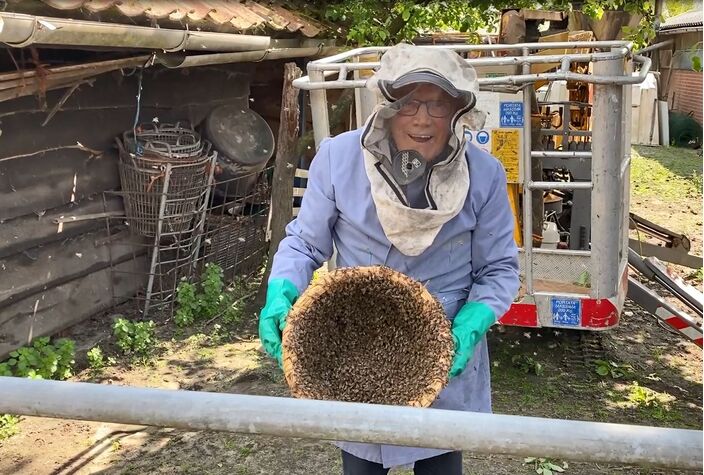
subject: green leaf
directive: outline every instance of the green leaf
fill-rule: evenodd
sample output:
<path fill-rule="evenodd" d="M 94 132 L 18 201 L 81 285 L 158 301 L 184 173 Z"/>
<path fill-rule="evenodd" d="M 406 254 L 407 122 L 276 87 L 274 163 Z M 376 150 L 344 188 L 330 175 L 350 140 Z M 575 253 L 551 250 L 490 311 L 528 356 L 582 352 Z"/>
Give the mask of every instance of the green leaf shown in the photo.
<path fill-rule="evenodd" d="M 584 287 L 589 287 L 591 284 L 590 279 L 591 281 L 590 273 L 587 271 L 583 271 L 576 282 L 576 285 Z"/>
<path fill-rule="evenodd" d="M 553 471 L 558 472 L 564 472 L 564 469 L 561 467 L 552 463 L 547 463 L 547 468 L 548 468 Z"/>

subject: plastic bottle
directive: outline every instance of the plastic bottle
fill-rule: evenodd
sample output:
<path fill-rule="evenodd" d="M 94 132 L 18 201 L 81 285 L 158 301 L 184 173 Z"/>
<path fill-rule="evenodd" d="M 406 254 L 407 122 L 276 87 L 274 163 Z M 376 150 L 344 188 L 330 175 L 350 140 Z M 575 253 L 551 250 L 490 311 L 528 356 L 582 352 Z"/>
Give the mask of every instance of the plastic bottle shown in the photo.
<path fill-rule="evenodd" d="M 543 239 L 541 248 L 546 249 L 557 249 L 558 245 L 560 241 L 560 236 L 556 222 L 546 221 L 543 224 Z"/>

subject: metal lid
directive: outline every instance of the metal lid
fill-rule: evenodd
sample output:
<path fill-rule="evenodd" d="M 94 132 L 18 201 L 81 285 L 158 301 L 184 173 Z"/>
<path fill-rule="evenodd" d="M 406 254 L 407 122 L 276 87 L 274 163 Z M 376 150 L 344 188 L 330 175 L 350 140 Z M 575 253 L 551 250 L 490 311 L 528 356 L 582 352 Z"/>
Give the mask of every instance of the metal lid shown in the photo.
<path fill-rule="evenodd" d="M 254 111 L 236 104 L 229 104 L 215 107 L 207 117 L 204 124 L 204 135 L 212 142 L 213 146 L 219 153 L 219 161 L 232 162 L 246 166 L 256 165 L 267 162 L 274 152 L 274 138 L 272 130 L 263 118 Z"/>

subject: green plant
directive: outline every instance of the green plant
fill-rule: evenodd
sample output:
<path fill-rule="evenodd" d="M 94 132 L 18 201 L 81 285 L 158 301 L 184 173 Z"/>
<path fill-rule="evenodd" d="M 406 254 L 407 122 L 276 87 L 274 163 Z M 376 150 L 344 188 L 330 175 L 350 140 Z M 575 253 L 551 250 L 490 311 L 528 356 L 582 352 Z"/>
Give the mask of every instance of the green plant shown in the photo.
<path fill-rule="evenodd" d="M 93 370 L 98 371 L 104 368 L 105 364 L 104 356 L 100 347 L 97 346 L 90 349 L 86 354 L 89 366 Z"/>
<path fill-rule="evenodd" d="M 435 0 L 420 2 L 408 0 L 396 0 L 391 2 L 378 0 L 351 1 L 331 2 L 323 9 L 316 11 L 313 15 L 342 26 L 337 32 L 347 43 L 360 46 L 393 44 L 403 41 L 410 41 L 420 34 L 430 31 L 453 30 L 464 32 L 471 32 L 494 23 L 498 12 L 495 8 L 478 8 L 467 2 L 456 0 L 443 1 Z"/>
<path fill-rule="evenodd" d="M 603 377 L 609 376 L 614 379 L 617 379 L 632 373 L 633 368 L 629 365 L 620 365 L 616 363 L 611 361 L 599 360 L 594 361 L 595 368 L 595 372 L 599 375 Z"/>
<path fill-rule="evenodd" d="M 10 353 L 10 358 L 0 364 L 0 376 L 6 376 L 27 377 L 35 379 L 51 379 L 64 380 L 72 375 L 75 352 L 75 344 L 72 340 L 66 339 L 57 340 L 55 344 L 50 343 L 50 337 L 42 337 L 34 340 L 31 346 L 23 347 Z"/>
<path fill-rule="evenodd" d="M 562 462 L 548 458 L 538 457 L 528 457 L 524 459 L 524 465 L 530 465 L 538 475 L 551 475 L 555 472 L 561 473 L 565 471 L 569 466 L 566 460 Z"/>
<path fill-rule="evenodd" d="M 583 271 L 575 282 L 575 286 L 576 285 L 583 287 L 591 287 L 591 276 L 589 272 L 587 271 Z"/>
<path fill-rule="evenodd" d="M 176 325 L 181 327 L 191 325 L 194 321 L 197 314 L 198 316 L 200 310 L 198 299 L 196 295 L 196 285 L 183 281 L 179 283 L 177 290 L 177 301 L 178 307 L 174 316 L 174 318 Z"/>
<path fill-rule="evenodd" d="M 118 347 L 122 350 L 124 354 L 133 356 L 145 362 L 150 357 L 153 352 L 155 343 L 154 332 L 155 325 L 153 321 L 143 321 L 141 322 L 133 321 L 120 317 L 115 320 L 113 324 L 113 335 L 115 336 Z"/>
<path fill-rule="evenodd" d="M 19 433 L 19 429 L 18 425 L 20 420 L 18 416 L 13 415 L 9 414 L 0 414 L 0 441 L 7 439 Z"/>
<path fill-rule="evenodd" d="M 210 263 L 205 265 L 205 270 L 202 276 L 201 283 L 202 292 L 201 303 L 201 313 L 205 315 L 215 315 L 220 308 L 220 305 L 223 298 L 223 291 L 224 287 L 223 278 L 223 271 L 221 267 L 215 264 Z"/>
<path fill-rule="evenodd" d="M 537 361 L 533 358 L 527 355 L 519 354 L 521 355 L 514 355 L 511 360 L 514 367 L 515 367 L 527 374 L 532 373 L 539 376 L 543 373 L 543 368 L 542 364 Z"/>
<path fill-rule="evenodd" d="M 640 385 L 635 380 L 629 388 L 629 393 L 627 397 L 628 401 L 637 407 L 648 408 L 667 408 L 668 404 L 667 400 L 667 396 L 659 394 L 659 393 L 649 388 Z"/>
<path fill-rule="evenodd" d="M 199 286 L 184 280 L 180 283 L 177 289 L 177 301 L 178 307 L 173 318 L 178 327 L 189 326 L 198 321 L 222 315 L 222 322 L 228 324 L 237 323 L 242 317 L 242 308 L 240 300 L 236 301 L 233 299 L 232 292 L 226 291 L 223 279 L 223 271 L 217 264 L 206 264 Z"/>

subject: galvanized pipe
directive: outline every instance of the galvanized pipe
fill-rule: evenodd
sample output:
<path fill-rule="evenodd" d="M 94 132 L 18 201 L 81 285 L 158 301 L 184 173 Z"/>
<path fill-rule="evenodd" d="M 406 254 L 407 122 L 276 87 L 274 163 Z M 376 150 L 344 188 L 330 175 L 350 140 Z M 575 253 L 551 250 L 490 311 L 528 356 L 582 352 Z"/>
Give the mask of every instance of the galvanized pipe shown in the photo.
<path fill-rule="evenodd" d="M 530 90 L 527 88 L 523 90 L 523 103 L 524 125 L 522 133 L 523 165 L 523 222 L 523 243 L 525 264 L 524 269 L 526 288 L 526 293 L 530 297 L 533 293 L 533 192 L 529 185 L 533 182 L 532 174 L 533 166 L 533 162 L 531 154 L 532 146 L 532 99 Z M 522 66 L 522 71 L 525 75 L 530 72 L 530 65 L 525 62 Z M 526 57 L 529 53 L 529 48 L 522 48 L 522 54 Z"/>
<path fill-rule="evenodd" d="M 629 226 L 630 216 L 630 188 L 631 184 L 630 177 L 632 121 L 632 86 L 623 86 L 622 96 L 623 100 L 621 111 L 621 157 L 618 174 L 620 182 L 619 196 L 621 213 L 619 217 L 619 247 L 617 252 L 620 259 L 617 270 L 620 291 L 617 302 L 617 307 L 620 312 L 625 302 L 627 287 L 622 277 L 628 273 Z M 628 76 L 632 75 L 633 67 L 632 61 L 627 60 L 623 66 L 623 74 Z"/>
<path fill-rule="evenodd" d="M 329 117 L 327 103 L 327 94 L 325 89 L 314 89 L 309 91 L 310 97 L 311 117 L 313 128 L 315 148 L 318 149 L 322 140 L 330 136 L 330 130 Z M 323 71 L 314 71 L 309 71 L 310 77 L 313 81 L 323 83 L 325 82 Z M 297 80 L 293 80 L 294 87 Z"/>
<path fill-rule="evenodd" d="M 568 72 L 541 73 L 531 74 L 525 68 L 523 74 L 516 75 L 477 79 L 480 88 L 501 85 L 519 85 L 533 83 L 539 81 L 553 81 L 557 80 L 578 81 L 595 84 L 639 84 L 644 80 L 650 70 L 652 62 L 650 58 L 639 56 L 634 56 L 633 60 L 642 65 L 637 76 L 622 76 L 617 78 L 610 76 L 600 76 L 596 74 L 584 74 Z M 365 87 L 366 80 L 342 80 L 319 82 L 313 79 L 313 72 L 320 72 L 327 69 L 328 64 L 322 65 L 312 62 L 307 66 L 309 75 L 295 80 L 292 85 L 304 90 L 327 89 L 339 89 Z M 511 59 L 502 58 L 497 64 L 511 65 L 515 64 Z M 595 62 L 596 65 L 605 62 L 613 62 L 613 60 Z M 355 69 L 357 66 L 348 65 L 348 69 Z M 372 63 L 366 63 L 367 70 Z"/>
<path fill-rule="evenodd" d="M 563 249 L 547 249 L 537 248 L 532 250 L 534 254 L 556 254 L 572 256 L 588 257 L 591 255 L 591 251 L 585 250 Z"/>
<path fill-rule="evenodd" d="M 183 68 L 210 65 L 244 62 L 258 62 L 262 61 L 315 56 L 329 53 L 338 49 L 335 47 L 326 47 L 322 45 L 316 47 L 276 48 L 250 51 L 183 56 L 185 55 L 161 54 L 157 54 L 157 61 L 164 66 L 171 68 Z"/>
<path fill-rule="evenodd" d="M 642 57 L 637 57 L 640 64 L 641 62 L 641 68 L 638 76 L 624 76 L 617 78 L 606 76 L 600 76 L 596 71 L 596 67 L 594 74 L 586 74 L 566 72 L 528 74 L 491 78 L 483 78 L 478 80 L 480 85 L 517 84 L 522 84 L 540 81 L 553 81 L 558 80 L 579 81 L 596 84 L 638 84 L 643 81 L 650 69 L 651 63 L 650 58 Z M 606 61 L 594 62 L 595 65 Z"/>
<path fill-rule="evenodd" d="M 581 136 L 584 137 L 591 137 L 591 131 L 573 130 L 568 130 L 566 135 L 577 137 Z M 565 132 L 561 130 L 551 129 L 541 129 L 541 135 L 555 136 L 558 135 L 565 135 Z"/>
<path fill-rule="evenodd" d="M 571 61 L 585 61 L 600 62 L 626 58 L 631 53 L 632 43 L 624 41 L 597 41 L 593 42 L 563 42 L 525 43 L 510 45 L 501 44 L 479 45 L 442 45 L 420 46 L 424 48 L 436 48 L 449 49 L 459 52 L 482 51 L 522 50 L 522 56 L 490 58 L 478 58 L 464 60 L 470 65 L 513 65 L 531 63 L 541 64 L 545 63 Z M 390 47 L 364 47 L 340 53 L 336 55 L 316 60 L 308 64 L 307 69 L 310 75 L 294 80 L 294 86 L 304 90 L 358 88 L 365 86 L 366 81 L 356 80 L 316 81 L 311 78 L 313 71 L 327 71 L 345 68 L 349 70 L 374 68 L 379 66 L 380 62 L 360 63 L 346 63 L 346 61 L 361 55 L 385 52 Z M 616 82 L 622 84 L 636 84 L 643 81 L 652 66 L 650 58 L 634 54 L 633 60 L 641 65 L 638 76 L 624 76 L 617 78 L 567 72 L 531 74 L 529 69 L 523 69 L 523 74 L 510 76 L 478 79 L 480 87 L 486 89 L 492 86 L 503 85 L 521 85 L 543 80 L 571 80 L 591 83 L 610 84 Z M 611 52 L 544 55 L 529 56 L 532 50 L 565 49 L 578 49 L 581 48 L 595 49 L 612 48 Z"/>
<path fill-rule="evenodd" d="M 173 51 L 235 51 L 266 50 L 270 45 L 270 36 L 261 36 L 143 27 L 131 25 L 115 24 L 3 12 L 0 16 L 4 25 L 0 31 L 0 42 L 13 47 L 24 47 L 36 44 L 84 47 L 117 47 Z"/>
<path fill-rule="evenodd" d="M 528 183 L 526 187 L 532 190 L 553 190 L 551 189 L 560 190 L 591 190 L 593 187 L 592 182 L 582 181 L 554 182 L 539 181 Z"/>
<path fill-rule="evenodd" d="M 519 65 L 524 63 L 537 64 L 562 63 L 565 59 L 567 55 L 563 54 L 528 56 L 492 57 L 485 57 L 465 59 L 465 63 L 475 66 L 510 65 Z M 620 59 L 625 58 L 630 51 L 624 47 L 615 52 L 607 53 L 577 53 L 569 55 L 568 62 L 593 62 Z M 311 64 L 310 70 L 337 70 L 345 68 L 352 69 L 360 69 L 379 68 L 381 64 L 379 61 L 364 63 L 318 63 L 317 61 Z M 569 63 L 567 69 L 563 68 L 565 71 L 569 69 Z"/>
<path fill-rule="evenodd" d="M 669 39 L 664 41 L 663 41 L 646 47 L 637 51 L 636 54 L 640 55 L 660 49 L 666 47 L 670 47 L 674 45 L 674 39 Z"/>
<path fill-rule="evenodd" d="M 591 215 L 591 248 L 600 251 L 593 253 L 591 260 L 592 290 L 594 298 L 609 298 L 618 295 L 618 288 L 620 280 L 618 273 L 612 270 L 623 261 L 619 255 L 619 239 L 613 239 L 613 235 L 621 230 L 621 200 L 614 196 L 622 187 L 620 166 L 621 166 L 624 125 L 622 118 L 624 103 L 624 87 L 620 84 L 595 84 L 594 89 L 593 122 L 592 142 L 591 179 L 594 186 L 592 194 Z M 622 61 L 594 63 L 594 74 L 617 77 L 624 74 L 624 65 Z"/>
<path fill-rule="evenodd" d="M 475 45 L 424 45 L 419 47 L 425 48 L 450 49 L 459 52 L 482 51 L 501 51 L 526 50 L 529 52 L 535 50 L 564 49 L 602 49 L 625 48 L 630 52 L 632 49 L 632 42 L 620 40 L 615 40 L 611 41 L 601 41 L 551 42 L 529 43 L 505 44 L 498 43 Z M 377 53 L 383 53 L 392 47 L 362 47 L 340 53 L 334 56 L 317 60 L 313 63 L 316 67 L 321 64 L 334 63 L 349 59 L 355 56 Z"/>
<path fill-rule="evenodd" d="M 648 465 L 688 469 L 702 469 L 702 431 L 637 426 L 443 410 L 271 397 L 140 388 L 97 384 L 0 377 L 0 413 L 180 428 L 190 430 L 210 430 L 316 439 L 339 440 L 452 449 L 491 454 L 536 455 L 582 461 Z"/>
<path fill-rule="evenodd" d="M 565 151 L 532 151 L 531 154 L 532 157 L 549 158 L 575 158 L 590 159 L 593 153 L 589 152 Z"/>

